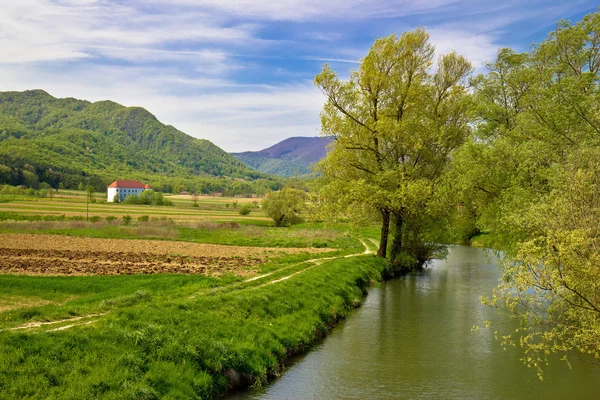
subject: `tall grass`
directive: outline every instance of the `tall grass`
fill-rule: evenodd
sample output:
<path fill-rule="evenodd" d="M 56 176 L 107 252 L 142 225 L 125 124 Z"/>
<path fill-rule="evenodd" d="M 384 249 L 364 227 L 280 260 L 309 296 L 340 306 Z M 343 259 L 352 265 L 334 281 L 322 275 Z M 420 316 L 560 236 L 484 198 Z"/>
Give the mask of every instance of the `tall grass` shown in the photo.
<path fill-rule="evenodd" d="M 373 256 L 332 261 L 308 270 L 293 278 L 276 284 L 232 291 L 213 292 L 200 296 L 189 296 L 207 283 L 174 285 L 168 295 L 149 286 L 140 296 L 135 293 L 130 301 L 115 302 L 109 314 L 94 324 L 57 332 L 0 332 L 0 391 L 8 398 L 124 398 L 128 399 L 189 398 L 212 398 L 236 386 L 260 386 L 281 372 L 282 365 L 290 355 L 311 348 L 341 318 L 360 302 L 370 281 L 377 278 L 383 269 L 383 263 Z"/>

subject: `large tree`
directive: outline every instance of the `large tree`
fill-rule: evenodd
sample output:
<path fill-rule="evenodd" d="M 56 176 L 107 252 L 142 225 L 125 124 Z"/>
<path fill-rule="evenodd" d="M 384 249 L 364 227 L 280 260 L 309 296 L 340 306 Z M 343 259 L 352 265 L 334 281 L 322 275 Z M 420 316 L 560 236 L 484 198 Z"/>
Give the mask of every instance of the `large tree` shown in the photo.
<path fill-rule="evenodd" d="M 425 229 L 442 207 L 434 207 L 439 185 L 453 150 L 464 142 L 469 130 L 466 111 L 469 105 L 469 95 L 465 87 L 465 78 L 472 70 L 470 63 L 463 57 L 455 53 L 440 56 L 434 67 L 434 48 L 425 29 L 418 29 L 399 36 L 392 35 L 377 40 L 348 80 L 342 80 L 326 65 L 315 79 L 316 84 L 328 99 L 321 114 L 322 134 L 335 139 L 327 156 L 318 166 L 322 179 L 321 202 L 332 210 L 343 211 L 352 216 L 372 217 L 377 214 L 382 225 L 378 255 L 386 258 L 390 228 L 394 232 L 389 255 L 393 262 L 399 262 L 402 255 L 409 255 L 415 262 L 422 262 L 429 256 L 422 237 Z"/>
<path fill-rule="evenodd" d="M 462 180 L 472 189 L 471 195 L 479 209 L 480 224 L 493 230 L 499 239 L 496 244 L 504 250 L 505 269 L 499 288 L 486 303 L 503 309 L 520 322 L 519 330 L 504 337 L 506 342 L 519 341 L 526 353 L 524 362 L 541 369 L 550 353 L 574 350 L 600 358 L 600 199 L 600 22 L 600 12 L 587 16 L 577 24 L 562 21 L 546 40 L 527 53 L 519 54 L 506 49 L 499 52 L 498 57 L 489 67 L 489 72 L 473 80 L 479 121 L 474 137 L 454 159 Z"/>

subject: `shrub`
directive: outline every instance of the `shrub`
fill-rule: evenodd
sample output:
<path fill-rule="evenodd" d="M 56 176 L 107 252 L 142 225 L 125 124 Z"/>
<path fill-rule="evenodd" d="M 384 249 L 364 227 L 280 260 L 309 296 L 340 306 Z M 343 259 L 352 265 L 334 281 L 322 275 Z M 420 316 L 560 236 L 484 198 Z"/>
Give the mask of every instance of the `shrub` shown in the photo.
<path fill-rule="evenodd" d="M 139 222 L 145 222 L 149 221 L 149 216 L 147 215 L 141 215 L 143 216 L 139 216 L 138 219 Z"/>
<path fill-rule="evenodd" d="M 248 204 L 245 204 L 240 208 L 239 213 L 241 215 L 246 215 L 250 214 L 251 210 L 252 207 Z"/>
<path fill-rule="evenodd" d="M 108 216 L 107 215 L 106 220 L 109 224 L 113 223 L 116 219 L 116 217 L 114 216 Z"/>
<path fill-rule="evenodd" d="M 163 205 L 168 206 L 173 205 L 171 201 L 164 198 L 163 194 L 152 190 L 146 190 L 138 195 L 130 195 L 126 197 L 123 203 L 130 204 L 157 205 Z"/>
<path fill-rule="evenodd" d="M 263 209 L 267 216 L 271 218 L 274 222 L 275 226 L 286 226 L 299 223 L 303 221 L 301 214 L 306 208 L 307 195 L 303 190 L 291 188 L 286 188 L 279 191 L 269 193 L 268 197 L 262 202 Z"/>
<path fill-rule="evenodd" d="M 223 222 L 218 225 L 219 228 L 223 228 L 238 229 L 240 228 L 240 225 L 237 223 L 233 221 L 226 221 L 228 222 Z"/>
<path fill-rule="evenodd" d="M 124 215 L 122 218 L 123 222 L 125 225 L 129 225 L 132 219 L 132 217 L 128 215 Z"/>
<path fill-rule="evenodd" d="M 99 216 L 93 216 L 89 218 L 90 223 L 91 222 L 94 223 L 101 221 L 102 218 Z"/>

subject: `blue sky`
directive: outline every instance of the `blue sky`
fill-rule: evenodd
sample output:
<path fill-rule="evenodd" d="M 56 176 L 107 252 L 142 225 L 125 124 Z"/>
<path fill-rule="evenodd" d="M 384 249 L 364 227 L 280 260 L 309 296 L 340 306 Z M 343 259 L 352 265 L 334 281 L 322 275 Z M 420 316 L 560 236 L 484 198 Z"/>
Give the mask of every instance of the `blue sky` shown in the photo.
<path fill-rule="evenodd" d="M 317 136 L 319 132 L 319 114 L 324 98 L 311 82 L 326 61 L 343 77 L 348 76 L 376 38 L 422 26 L 427 28 L 439 54 L 455 50 L 467 57 L 480 71 L 486 61 L 492 60 L 500 47 L 527 50 L 532 43 L 543 39 L 560 18 L 577 20 L 587 13 L 597 10 L 598 2 L 585 0 L 474 1 L 468 0 L 202 0 L 2 0 L 0 11 L 0 90 L 44 89 L 56 97 L 74 97 L 93 101 L 109 99 L 125 105 L 145 107 L 162 121 L 196 137 L 208 139 L 228 151 L 259 150 L 291 136 Z"/>

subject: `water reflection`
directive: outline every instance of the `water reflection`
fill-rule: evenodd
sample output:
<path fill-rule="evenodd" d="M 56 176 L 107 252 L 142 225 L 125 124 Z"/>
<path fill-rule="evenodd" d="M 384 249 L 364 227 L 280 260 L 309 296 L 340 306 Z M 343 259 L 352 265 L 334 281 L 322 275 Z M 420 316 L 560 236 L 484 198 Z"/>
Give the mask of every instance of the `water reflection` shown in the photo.
<path fill-rule="evenodd" d="M 371 290 L 363 306 L 354 312 L 318 347 L 288 368 L 284 375 L 267 387 L 255 392 L 236 395 L 231 398 L 260 399 L 566 399 L 600 399 L 600 368 L 582 362 L 574 363 L 572 371 L 564 364 L 557 361 L 547 369 L 544 382 L 539 381 L 534 370 L 524 367 L 518 360 L 518 349 L 509 348 L 506 352 L 493 337 L 493 331 L 486 329 L 473 332 L 471 328 L 485 320 L 499 319 L 495 311 L 480 304 L 480 296 L 490 294 L 499 276 L 495 260 L 482 250 L 458 246 L 451 248 L 446 260 L 433 262 L 429 271 L 389 282 Z"/>

